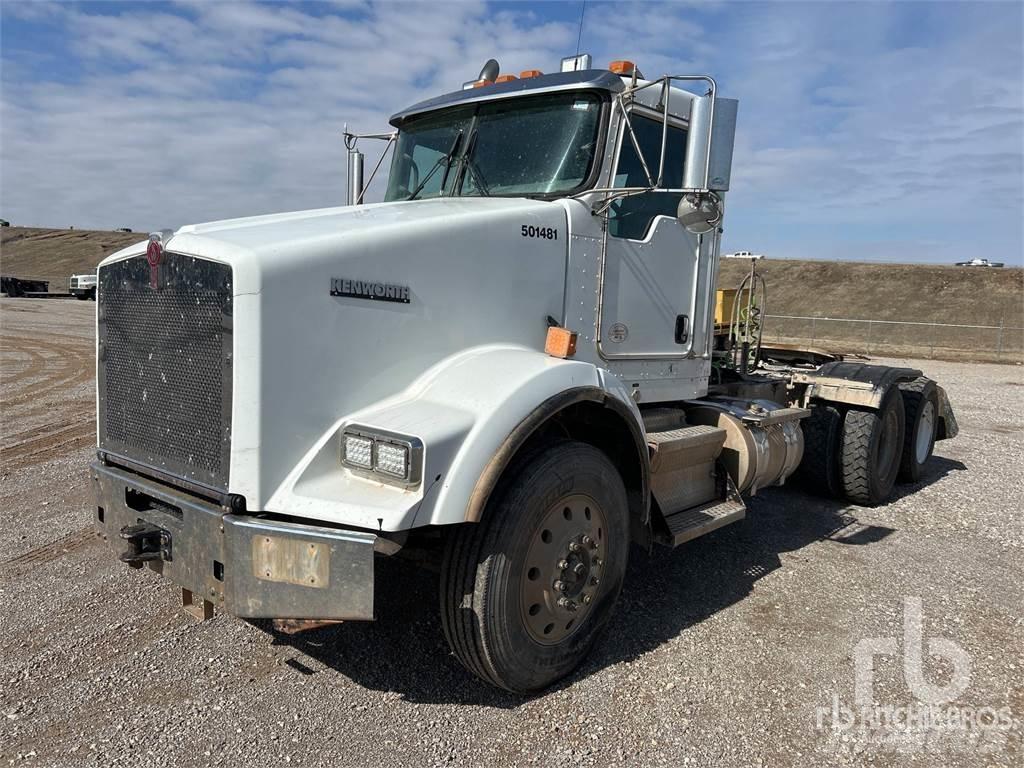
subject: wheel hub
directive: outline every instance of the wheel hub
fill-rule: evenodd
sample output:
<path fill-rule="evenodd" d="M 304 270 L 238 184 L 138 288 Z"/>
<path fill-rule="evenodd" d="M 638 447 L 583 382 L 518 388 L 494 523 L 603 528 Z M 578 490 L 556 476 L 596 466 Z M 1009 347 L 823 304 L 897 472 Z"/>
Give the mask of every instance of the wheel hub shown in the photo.
<path fill-rule="evenodd" d="M 594 499 L 581 493 L 562 498 L 551 506 L 533 535 L 521 581 L 521 603 L 524 622 L 530 636 L 539 643 L 549 645 L 562 641 L 583 624 L 599 593 L 606 546 L 605 536 L 607 528 L 604 514 Z"/>

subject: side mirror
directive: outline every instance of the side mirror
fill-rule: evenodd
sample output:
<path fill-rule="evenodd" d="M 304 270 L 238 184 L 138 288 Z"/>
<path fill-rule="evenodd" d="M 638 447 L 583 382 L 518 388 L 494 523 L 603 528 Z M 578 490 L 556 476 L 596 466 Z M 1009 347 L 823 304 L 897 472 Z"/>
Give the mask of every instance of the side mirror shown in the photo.
<path fill-rule="evenodd" d="M 693 234 L 704 234 L 715 228 L 722 219 L 722 208 L 720 198 L 712 193 L 692 193 L 684 195 L 680 200 L 677 209 L 678 220 L 687 231 Z"/>
<path fill-rule="evenodd" d="M 724 192 L 729 188 L 738 102 L 734 99 L 701 96 L 692 99 L 687 139 L 686 160 L 684 169 L 683 188 L 698 191 Z"/>

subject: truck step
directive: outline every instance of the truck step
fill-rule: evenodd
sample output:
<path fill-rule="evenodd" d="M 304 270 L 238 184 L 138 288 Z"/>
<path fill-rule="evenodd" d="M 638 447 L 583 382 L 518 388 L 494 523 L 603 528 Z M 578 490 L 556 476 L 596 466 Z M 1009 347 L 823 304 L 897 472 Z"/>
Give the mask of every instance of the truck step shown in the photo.
<path fill-rule="evenodd" d="M 647 433 L 646 438 L 651 455 L 651 490 L 663 514 L 668 515 L 706 503 L 722 496 L 717 490 L 715 462 L 721 452 L 726 436 L 726 431 L 715 426 L 697 425 Z"/>
<path fill-rule="evenodd" d="M 665 519 L 669 532 L 668 538 L 660 542 L 674 547 L 743 518 L 746 510 L 744 503 L 737 498 L 717 499 L 699 506 L 668 515 Z"/>

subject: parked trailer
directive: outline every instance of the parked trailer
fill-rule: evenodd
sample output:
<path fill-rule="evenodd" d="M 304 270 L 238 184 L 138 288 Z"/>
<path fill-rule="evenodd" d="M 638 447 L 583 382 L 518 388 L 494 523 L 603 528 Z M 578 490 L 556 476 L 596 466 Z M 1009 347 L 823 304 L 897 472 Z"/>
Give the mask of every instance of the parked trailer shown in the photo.
<path fill-rule="evenodd" d="M 18 278 L 11 276 L 2 276 L 0 279 L 0 293 L 6 294 L 9 297 L 20 297 L 32 294 L 44 294 L 48 292 L 49 282 L 44 280 Z"/>
<path fill-rule="evenodd" d="M 382 137 L 391 160 L 384 203 L 199 224 L 159 233 L 104 260 L 98 271 L 98 458 L 92 465 L 97 525 L 127 565 L 151 568 L 182 588 L 185 605 L 205 618 L 217 608 L 242 618 L 272 618 L 281 631 L 296 631 L 341 620 L 368 620 L 391 607 L 373 601 L 376 558 L 406 555 L 439 564 L 441 624 L 451 648 L 470 673 L 515 693 L 539 690 L 570 673 L 583 659 L 614 611 L 632 544 L 675 546 L 745 517 L 745 499 L 798 473 L 821 490 L 860 504 L 884 503 L 897 481 L 917 479 L 937 440 L 957 434 L 946 393 L 918 370 L 799 355 L 777 360 L 755 343 L 762 303 L 741 301 L 723 336 L 715 326 L 717 275 L 737 105 L 706 76 L 645 77 L 628 61 L 593 70 L 586 56 L 570 58 L 558 74 L 502 77 L 494 60 L 464 88 L 414 105 L 391 116 L 392 133 L 370 137 L 348 134 L 351 203 L 363 198 L 361 141 Z"/>

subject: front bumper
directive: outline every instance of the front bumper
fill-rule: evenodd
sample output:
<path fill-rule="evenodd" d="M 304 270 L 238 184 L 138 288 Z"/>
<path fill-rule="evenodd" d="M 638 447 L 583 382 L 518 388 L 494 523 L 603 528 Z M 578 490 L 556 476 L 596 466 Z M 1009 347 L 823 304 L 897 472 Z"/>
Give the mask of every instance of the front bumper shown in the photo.
<path fill-rule="evenodd" d="M 94 462 L 90 469 L 97 499 L 96 528 L 119 556 L 129 547 L 121 531 L 145 523 L 160 530 L 161 552 L 145 564 L 178 586 L 238 617 L 334 620 L 373 620 L 374 554 L 376 534 L 277 521 L 251 516 L 228 514 L 223 508 L 131 472 Z"/>

